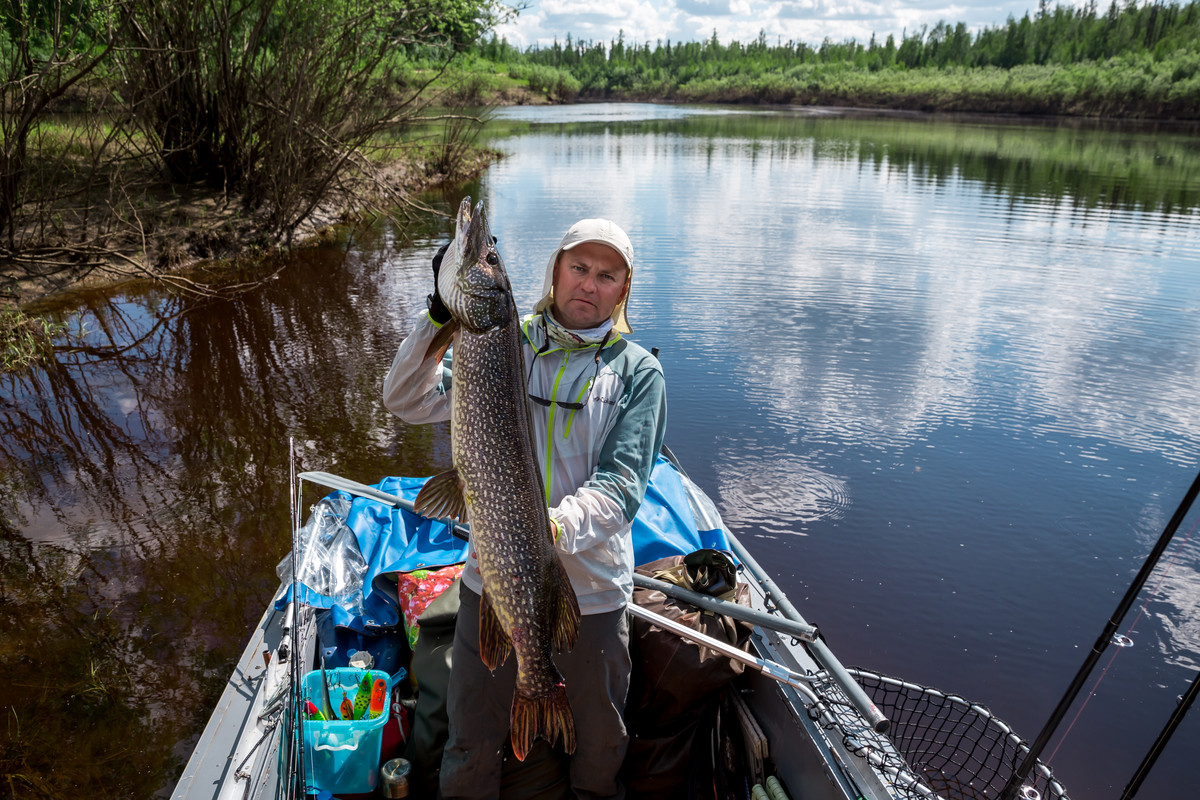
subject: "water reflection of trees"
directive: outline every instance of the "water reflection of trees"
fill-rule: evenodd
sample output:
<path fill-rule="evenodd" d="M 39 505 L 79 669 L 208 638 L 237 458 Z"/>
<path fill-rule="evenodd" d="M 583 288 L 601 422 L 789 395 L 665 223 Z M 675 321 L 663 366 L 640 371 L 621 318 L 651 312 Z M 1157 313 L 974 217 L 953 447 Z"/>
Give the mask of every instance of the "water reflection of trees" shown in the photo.
<path fill-rule="evenodd" d="M 0 745 L 0 771 L 26 796 L 61 797 L 79 793 L 143 798 L 172 785 L 195 738 L 276 584 L 274 567 L 288 543 L 287 438 L 295 437 L 301 468 L 332 469 L 364 481 L 395 473 L 419 474 L 448 461 L 446 430 L 428 426 L 408 432 L 388 416 L 379 403 L 379 382 L 402 333 L 378 320 L 389 318 L 390 293 L 425 292 L 429 266 L 398 276 L 384 253 L 343 265 L 341 249 L 307 250 L 276 282 L 235 299 L 186 299 L 147 292 L 90 295 L 71 317 L 86 331 L 82 345 L 62 349 L 55 364 L 5 383 L 0 393 L 0 485 L 5 487 L 0 542 L 0 607 L 7 643 L 0 657 L 8 676 L 0 695 L 10 710 Z"/>
<path fill-rule="evenodd" d="M 1172 124 L 1116 125 L 1060 120 L 1039 127 L 1026 118 L 1011 126 L 1000 119 L 937 117 L 913 114 L 855 113 L 850 116 L 772 110 L 755 113 L 704 114 L 672 119 L 570 123 L 553 127 L 557 133 L 607 133 L 611 135 L 668 135 L 703 140 L 708 147 L 759 148 L 768 157 L 772 148 L 785 148 L 794 155 L 801 150 L 870 163 L 904 174 L 913 173 L 935 183 L 963 179 L 981 182 L 990 192 L 1017 198 L 1035 197 L 1068 203 L 1075 207 L 1192 213 L 1200 204 L 1200 155 L 1194 129 Z M 520 124 L 493 123 L 495 135 Z"/>

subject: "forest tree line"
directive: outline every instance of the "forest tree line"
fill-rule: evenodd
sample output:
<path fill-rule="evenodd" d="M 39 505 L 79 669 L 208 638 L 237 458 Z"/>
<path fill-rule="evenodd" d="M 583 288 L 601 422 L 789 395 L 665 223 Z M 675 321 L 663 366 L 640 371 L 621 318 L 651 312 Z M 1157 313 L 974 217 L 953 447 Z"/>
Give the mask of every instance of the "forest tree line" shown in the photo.
<path fill-rule="evenodd" d="M 794 41 L 771 43 L 764 33 L 750 43 L 721 42 L 715 33 L 706 41 L 628 43 L 621 34 L 610 43 L 567 39 L 521 50 L 494 35 L 471 50 L 480 61 L 501 66 L 557 100 L 584 97 L 618 97 L 741 102 L 864 103 L 907 108 L 1081 114 L 1115 116 L 1194 119 L 1200 116 L 1200 2 L 1110 5 L 1101 12 L 1094 0 L 1085 6 L 1050 5 L 1044 0 L 1033 14 L 972 33 L 963 22 L 947 23 L 868 40 L 824 41 L 816 45 Z"/>

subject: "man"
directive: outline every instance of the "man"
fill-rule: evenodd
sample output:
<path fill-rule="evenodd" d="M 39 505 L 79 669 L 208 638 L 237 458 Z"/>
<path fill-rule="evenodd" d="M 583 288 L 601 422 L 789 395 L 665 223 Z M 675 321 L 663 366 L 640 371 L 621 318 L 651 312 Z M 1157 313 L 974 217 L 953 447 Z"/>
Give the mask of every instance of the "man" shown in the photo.
<path fill-rule="evenodd" d="M 585 219 L 571 226 L 547 263 L 544 296 L 522 321 L 534 450 L 543 476 L 558 552 L 576 593 L 582 616 L 577 644 L 570 653 L 555 654 L 575 720 L 576 746 L 568 772 L 572 794 L 581 798 L 622 797 L 617 777 L 628 741 L 622 717 L 631 669 L 624 605 L 632 596 L 633 550 L 629 526 L 642 501 L 664 431 L 666 410 L 664 378 L 656 358 L 622 335 L 632 332 L 625 315 L 633 277 L 633 247 L 624 231 L 608 219 Z M 443 798 L 498 797 L 515 677 L 515 658 L 509 658 L 493 675 L 479 657 L 478 624 L 480 581 L 472 549 L 464 572 L 447 706 L 450 730 L 443 758 L 440 787 Z M 450 316 L 436 293 L 436 278 L 444 248 L 434 259 L 435 287 L 427 312 L 402 344 L 384 383 L 384 405 L 410 424 L 449 420 L 452 381 L 446 382 L 442 364 L 421 363 L 429 343 Z"/>

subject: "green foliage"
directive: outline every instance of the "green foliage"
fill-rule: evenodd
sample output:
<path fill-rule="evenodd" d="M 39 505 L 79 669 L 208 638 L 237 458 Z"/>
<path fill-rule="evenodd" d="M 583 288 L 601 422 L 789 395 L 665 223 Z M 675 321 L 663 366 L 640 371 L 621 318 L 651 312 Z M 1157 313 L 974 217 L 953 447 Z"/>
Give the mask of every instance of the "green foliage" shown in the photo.
<path fill-rule="evenodd" d="M 391 18 L 394 32 L 402 44 L 419 44 L 433 42 L 459 51 L 473 44 L 496 25 L 508 18 L 509 11 L 496 0 L 389 0 L 387 14 Z"/>
<path fill-rule="evenodd" d="M 716 36 L 697 42 L 629 43 L 621 35 L 609 44 L 571 39 L 521 51 L 495 36 L 472 50 L 493 63 L 507 65 L 512 76 L 530 80 L 531 89 L 557 99 L 551 85 L 567 86 L 557 73 L 573 75 L 581 98 L 656 98 L 708 102 L 873 104 L 933 110 L 963 110 L 1189 118 L 1200 115 L 1195 76 L 1200 55 L 1200 0 L 1181 5 L 1114 3 L 1102 14 L 1093 5 L 1051 7 L 1043 1 L 1037 13 L 971 34 L 964 23 L 946 23 L 867 43 L 825 40 L 816 48 L 794 41 L 769 44 L 763 34 L 749 44 L 721 43 Z"/>
<path fill-rule="evenodd" d="M 112 47 L 106 27 L 113 18 L 108 0 L 41 0 L 26 3 L 19 0 L 0 0 L 0 107 L 0 233 L 8 250 L 14 249 L 24 233 L 21 216 L 30 196 L 29 175 L 37 166 L 30 152 L 31 139 L 55 103 L 74 87 L 82 86 L 98 69 Z"/>
<path fill-rule="evenodd" d="M 53 339 L 65 330 L 64 324 L 55 322 L 43 317 L 31 317 L 16 309 L 2 309 L 0 313 L 0 372 L 19 372 L 48 358 L 53 351 Z"/>
<path fill-rule="evenodd" d="M 546 96 L 550 100 L 561 102 L 569 102 L 579 94 L 581 83 L 570 71 L 551 66 L 536 64 L 525 64 L 512 67 L 509 71 L 511 77 L 527 82 L 530 91 Z"/>
<path fill-rule="evenodd" d="M 61 246 L 68 238 L 94 249 L 108 247 L 112 228 L 90 212 L 98 206 L 139 204 L 144 190 L 100 192 L 114 174 L 136 163 L 144 173 L 158 172 L 175 186 L 194 184 L 244 202 L 266 242 L 282 241 L 328 197 L 349 191 L 367 143 L 383 130 L 412 121 L 427 103 L 424 80 L 414 75 L 410 53 L 430 61 L 439 72 L 460 51 L 512 13 L 498 0 L 214 0 L 205 4 L 165 0 L 0 0 L 0 254 Z M 81 137 L 75 124 L 59 136 L 45 123 L 51 116 L 83 106 L 95 121 Z M 60 224 L 60 213 L 73 193 L 84 229 Z M 471 75 L 460 82 L 478 97 L 488 96 L 491 86 Z M 144 245 L 147 229 L 133 207 L 137 237 Z M 122 225 L 123 211 L 107 216 Z M 104 130 L 108 118 L 120 130 Z"/>

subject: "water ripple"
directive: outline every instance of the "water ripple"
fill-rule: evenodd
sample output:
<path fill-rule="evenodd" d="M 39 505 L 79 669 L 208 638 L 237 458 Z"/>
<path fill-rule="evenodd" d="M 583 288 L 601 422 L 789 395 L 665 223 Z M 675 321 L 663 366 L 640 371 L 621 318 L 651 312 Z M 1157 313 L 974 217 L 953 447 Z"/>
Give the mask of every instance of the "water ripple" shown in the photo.
<path fill-rule="evenodd" d="M 718 489 L 722 514 L 727 524 L 734 530 L 753 526 L 775 533 L 806 535 L 806 527 L 821 520 L 841 519 L 852 501 L 846 480 L 824 472 L 816 466 L 794 457 L 756 458 L 724 463 Z"/>

